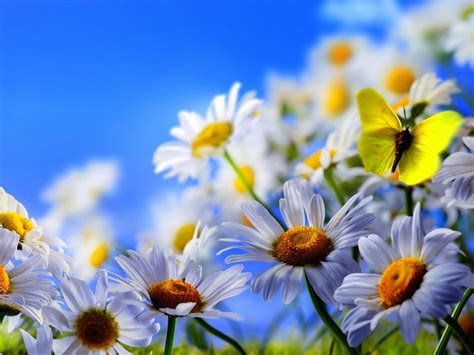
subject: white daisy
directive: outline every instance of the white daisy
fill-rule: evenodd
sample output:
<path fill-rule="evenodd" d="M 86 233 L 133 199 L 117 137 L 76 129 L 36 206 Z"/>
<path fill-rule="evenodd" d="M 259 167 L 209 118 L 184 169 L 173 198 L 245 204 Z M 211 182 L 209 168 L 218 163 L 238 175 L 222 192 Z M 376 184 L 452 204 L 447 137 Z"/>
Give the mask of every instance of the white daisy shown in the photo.
<path fill-rule="evenodd" d="M 357 155 L 356 145 L 359 134 L 358 120 L 349 116 L 341 125 L 340 128 L 335 130 L 329 134 L 324 147 L 318 150 L 296 166 L 296 173 L 309 178 L 311 182 L 319 186 L 324 179 L 324 170 L 335 165 L 348 158 Z"/>
<path fill-rule="evenodd" d="M 454 205 L 464 208 L 474 208 L 474 137 L 464 137 L 463 140 L 466 146 L 470 149 L 471 153 L 467 152 L 457 152 L 452 154 L 444 160 L 443 165 L 440 171 L 433 179 L 434 182 L 440 182 L 448 186 L 446 194 L 446 198 L 449 203 L 449 206 Z"/>
<path fill-rule="evenodd" d="M 240 83 L 235 83 L 230 90 L 228 96 L 219 95 L 214 98 L 209 108 L 205 118 L 193 112 L 181 111 L 179 114 L 180 126 L 172 128 L 171 133 L 178 140 L 160 145 L 155 152 L 153 160 L 156 167 L 154 172 L 158 173 L 169 170 L 165 177 L 177 176 L 180 182 L 185 181 L 188 177 L 197 178 L 203 178 L 207 172 L 209 157 L 221 154 L 229 142 L 236 141 L 243 137 L 255 121 L 254 117 L 260 107 L 260 100 L 249 98 L 238 101 L 238 92 L 240 88 Z"/>
<path fill-rule="evenodd" d="M 53 339 L 51 329 L 45 326 L 37 328 L 37 339 L 35 339 L 27 332 L 22 329 L 20 329 L 24 344 L 29 355 L 39 355 L 50 354 L 52 353 Z"/>
<path fill-rule="evenodd" d="M 333 303 L 333 293 L 347 274 L 359 270 L 358 264 L 352 259 L 349 248 L 356 245 L 360 237 L 369 234 L 369 227 L 374 218 L 373 215 L 364 211 L 371 198 L 369 197 L 357 203 L 358 195 L 351 198 L 333 217 L 325 226 L 325 208 L 321 196 L 314 193 L 310 183 L 300 179 L 292 179 L 284 184 L 284 197 L 280 201 L 280 211 L 289 230 L 284 230 L 262 205 L 256 202 L 242 205 L 243 212 L 254 227 L 250 227 L 237 223 L 223 223 L 230 233 L 242 235 L 244 239 L 223 238 L 222 241 L 244 243 L 226 248 L 222 252 L 233 249 L 239 249 L 248 252 L 244 254 L 228 256 L 225 262 L 257 261 L 274 263 L 273 266 L 252 281 L 253 292 L 263 291 L 264 300 L 272 298 L 279 287 L 283 286 L 282 301 L 287 304 L 291 302 L 299 291 L 302 277 L 305 271 L 315 291 L 326 303 Z"/>
<path fill-rule="evenodd" d="M 427 105 L 435 106 L 440 105 L 449 105 L 451 102 L 451 95 L 460 91 L 454 80 L 443 80 L 438 78 L 435 73 L 426 73 L 412 84 L 409 93 L 409 101 L 412 106 L 423 103 Z"/>
<path fill-rule="evenodd" d="M 44 200 L 52 204 L 52 208 L 55 216 L 59 215 L 64 218 L 73 215 L 85 213 L 93 209 L 104 195 L 112 192 L 115 188 L 117 184 L 119 172 L 119 167 L 116 161 L 90 161 L 85 166 L 69 170 L 64 174 L 56 178 L 52 185 L 45 190 L 43 194 Z"/>
<path fill-rule="evenodd" d="M 153 318 L 143 312 L 143 308 L 137 300 L 138 295 L 130 291 L 109 297 L 107 276 L 105 272 L 100 274 L 96 287 L 95 295 L 84 281 L 73 278 L 61 282 L 61 291 L 64 301 L 64 307 L 47 306 L 44 310 L 45 318 L 58 330 L 69 336 L 54 340 L 53 349 L 56 354 L 108 354 L 112 353 L 125 354 L 130 354 L 121 344 L 139 347 L 148 346 L 151 342 L 153 337 L 159 330 L 159 324 L 155 323 Z"/>
<path fill-rule="evenodd" d="M 234 313 L 221 311 L 215 308 L 218 303 L 228 298 L 236 296 L 248 289 L 247 282 L 252 274 L 242 272 L 243 267 L 239 265 L 215 273 L 203 278 L 201 266 L 191 262 L 181 266 L 177 256 L 171 253 L 162 246 L 158 244 L 149 252 L 142 255 L 132 250 L 128 251 L 129 256 L 116 256 L 116 261 L 131 279 L 127 279 L 116 276 L 116 280 L 134 289 L 142 296 L 144 303 L 154 317 L 162 315 L 186 317 L 211 318 L 227 317 L 233 319 L 240 319 L 239 315 Z"/>
<path fill-rule="evenodd" d="M 112 254 L 115 248 L 115 244 L 112 231 L 109 223 L 107 219 L 99 215 L 95 215 L 87 218 L 83 221 L 77 233 L 72 233 L 69 244 L 70 246 L 69 250 L 73 251 L 73 257 L 74 263 L 72 273 L 76 278 L 87 281 L 93 278 L 96 274 L 108 261 L 112 259 Z"/>
<path fill-rule="evenodd" d="M 460 233 L 446 228 L 435 229 L 425 235 L 420 214 L 420 204 L 416 205 L 413 217 L 401 217 L 393 224 L 390 246 L 375 234 L 359 239 L 359 250 L 362 257 L 374 273 L 356 273 L 346 276 L 342 284 L 335 292 L 335 299 L 344 308 L 352 308 L 347 314 L 342 324 L 342 330 L 348 334 L 348 341 L 351 346 L 357 346 L 369 335 L 373 332 L 380 320 L 386 317 L 391 318 L 397 317 L 401 333 L 407 343 L 414 343 L 421 325 L 421 316 L 442 318 L 448 314 L 449 310 L 447 306 L 458 302 L 462 295 L 464 284 L 469 273 L 467 266 L 454 262 L 438 263 L 447 251 L 451 251 L 451 246 Z"/>
<path fill-rule="evenodd" d="M 214 225 L 217 223 L 215 214 L 213 210 L 214 206 L 214 202 L 211 193 L 211 188 L 205 185 L 191 186 L 187 188 L 179 194 L 171 194 L 164 198 L 161 196 L 155 199 L 152 205 L 152 219 L 156 224 L 152 227 L 152 231 L 140 236 L 138 250 L 145 252 L 150 251 L 154 245 L 159 243 L 171 249 L 177 253 L 182 253 L 188 242 L 192 239 L 199 221 L 206 225 Z"/>
<path fill-rule="evenodd" d="M 47 262 L 48 270 L 58 277 L 70 273 L 71 259 L 63 253 L 66 245 L 62 239 L 44 234 L 42 227 L 38 226 L 35 220 L 29 217 L 27 211 L 24 206 L 2 188 L 0 186 L 0 237 L 9 234 L 13 234 L 18 236 L 21 249 L 17 254 L 17 258 L 24 259 L 28 258 L 30 254 L 37 255 L 43 255 L 47 257 Z"/>
<path fill-rule="evenodd" d="M 460 65 L 468 64 L 472 68 L 474 68 L 474 15 L 473 14 L 465 21 L 456 23 L 448 32 L 445 44 L 445 49 L 450 52 L 454 52 L 454 60 Z"/>
<path fill-rule="evenodd" d="M 46 278 L 52 275 L 44 270 L 46 265 L 44 257 L 39 255 L 33 256 L 18 264 L 17 262 L 13 263 L 13 259 L 16 252 L 19 241 L 19 236 L 12 232 L 4 233 L 1 237 L 2 243 L 0 249 L 0 309 L 3 314 L 9 317 L 16 316 L 23 314 L 40 323 L 43 323 L 42 310 L 43 306 L 49 304 L 53 297 L 57 295 L 53 281 Z"/>

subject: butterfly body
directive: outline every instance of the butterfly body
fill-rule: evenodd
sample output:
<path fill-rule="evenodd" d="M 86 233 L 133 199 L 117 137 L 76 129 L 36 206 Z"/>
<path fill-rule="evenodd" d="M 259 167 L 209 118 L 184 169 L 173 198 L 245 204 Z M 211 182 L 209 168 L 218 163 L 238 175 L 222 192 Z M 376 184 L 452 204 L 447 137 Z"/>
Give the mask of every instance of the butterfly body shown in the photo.
<path fill-rule="evenodd" d="M 413 137 L 410 132 L 408 128 L 406 128 L 402 131 L 398 132 L 395 136 L 395 146 L 396 146 L 394 162 L 391 169 L 391 172 L 394 173 L 403 155 L 403 153 L 409 149 L 413 139 Z"/>
<path fill-rule="evenodd" d="M 398 116 L 379 93 L 373 89 L 363 89 L 357 93 L 357 102 L 360 116 L 362 132 L 359 141 L 358 148 L 365 170 L 380 176 L 384 176 L 390 172 L 399 171 L 399 180 L 408 185 L 415 185 L 430 179 L 438 171 L 440 164 L 439 154 L 446 149 L 463 121 L 460 115 L 453 111 L 446 111 L 438 113 L 412 126 L 403 126 Z"/>

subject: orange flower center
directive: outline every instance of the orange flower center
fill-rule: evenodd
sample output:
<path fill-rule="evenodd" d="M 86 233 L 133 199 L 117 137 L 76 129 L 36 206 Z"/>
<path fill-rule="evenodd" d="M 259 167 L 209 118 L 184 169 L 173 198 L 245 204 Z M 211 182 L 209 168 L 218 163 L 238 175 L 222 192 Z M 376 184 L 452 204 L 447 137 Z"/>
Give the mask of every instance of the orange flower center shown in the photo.
<path fill-rule="evenodd" d="M 341 115 L 348 108 L 350 104 L 351 96 L 349 89 L 345 81 L 341 79 L 334 79 L 329 85 L 325 94 L 323 105 L 324 110 L 329 117 L 335 117 Z"/>
<path fill-rule="evenodd" d="M 333 247 L 331 240 L 327 237 L 323 231 L 316 227 L 304 226 L 300 226 L 298 227 L 294 227 L 280 235 L 274 244 L 274 256 L 279 260 L 287 264 L 297 266 L 301 266 L 309 264 L 316 264 L 321 261 L 332 251 Z"/>
<path fill-rule="evenodd" d="M 426 264 L 420 259 L 412 257 L 405 257 L 407 258 L 398 259 L 387 267 L 383 273 L 378 286 L 379 295 L 384 305 L 390 307 L 400 304 L 411 297 L 419 288 L 427 271 Z"/>
<path fill-rule="evenodd" d="M 232 133 L 233 129 L 232 123 L 225 121 L 221 121 L 219 122 L 210 123 L 205 126 L 201 132 L 199 132 L 192 143 L 192 155 L 197 158 L 207 156 L 213 154 L 215 150 L 221 148 L 228 140 Z"/>
<path fill-rule="evenodd" d="M 0 294 L 7 294 L 10 290 L 10 279 L 8 274 L 3 265 L 0 265 Z"/>
<path fill-rule="evenodd" d="M 184 249 L 188 243 L 192 238 L 193 237 L 196 226 L 194 223 L 189 223 L 182 225 L 177 231 L 175 236 L 173 240 L 173 248 L 180 253 L 181 253 L 185 250 Z"/>
<path fill-rule="evenodd" d="M 322 149 L 320 149 L 310 156 L 308 157 L 304 160 L 304 164 L 308 167 L 314 170 L 315 170 L 321 167 L 321 159 Z M 331 159 L 337 154 L 336 150 L 330 148 L 329 153 Z"/>
<path fill-rule="evenodd" d="M 179 304 L 184 303 L 192 302 L 196 303 L 192 311 L 193 313 L 198 312 L 203 308 L 203 302 L 199 293 L 192 285 L 182 280 L 176 279 L 170 279 L 156 283 L 152 283 L 148 291 L 154 308 L 158 310 L 162 308 L 168 308 L 175 309 Z"/>
<path fill-rule="evenodd" d="M 329 48 L 328 57 L 330 63 L 334 65 L 339 66 L 346 64 L 353 56 L 353 47 L 349 43 L 345 42 L 338 42 L 333 45 Z"/>

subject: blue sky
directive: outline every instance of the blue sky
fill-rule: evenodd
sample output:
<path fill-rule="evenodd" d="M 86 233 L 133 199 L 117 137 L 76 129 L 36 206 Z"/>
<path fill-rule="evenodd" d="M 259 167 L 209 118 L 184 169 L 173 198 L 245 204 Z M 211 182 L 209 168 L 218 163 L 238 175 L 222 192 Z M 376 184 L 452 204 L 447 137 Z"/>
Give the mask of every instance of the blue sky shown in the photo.
<path fill-rule="evenodd" d="M 341 29 L 325 15 L 333 13 L 335 2 L 289 1 L 55 1 L 42 1 L 1 2 L 1 47 L 0 183 L 26 205 L 35 215 L 42 214 L 46 207 L 39 199 L 40 191 L 49 184 L 56 174 L 72 166 L 79 165 L 91 158 L 118 158 L 123 171 L 119 192 L 111 201 L 115 213 L 133 215 L 141 213 L 142 207 L 152 196 L 177 186 L 175 181 L 166 181 L 153 174 L 152 155 L 158 144 L 167 140 L 169 128 L 176 123 L 176 112 L 181 109 L 204 110 L 213 95 L 227 91 L 234 80 L 244 83 L 244 89 L 255 89 L 262 95 L 265 85 L 265 76 L 272 71 L 288 74 L 295 74 L 304 66 L 307 51 L 322 33 Z M 378 4 L 389 9 L 395 8 L 392 1 L 369 2 L 363 4 Z"/>

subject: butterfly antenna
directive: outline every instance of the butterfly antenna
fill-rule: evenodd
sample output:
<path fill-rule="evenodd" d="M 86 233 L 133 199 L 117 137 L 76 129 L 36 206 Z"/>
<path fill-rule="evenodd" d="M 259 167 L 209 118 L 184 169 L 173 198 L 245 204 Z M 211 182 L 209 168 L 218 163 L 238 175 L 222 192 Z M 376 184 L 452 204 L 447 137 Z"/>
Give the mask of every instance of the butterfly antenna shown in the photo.
<path fill-rule="evenodd" d="M 404 116 L 405 127 L 408 127 L 408 124 L 406 115 L 405 106 L 403 106 L 403 110 Z"/>

